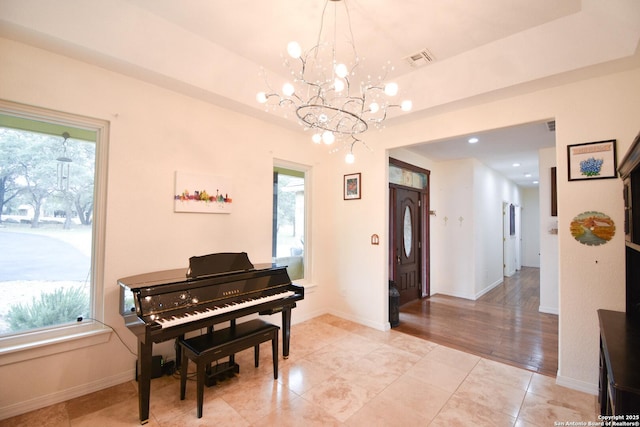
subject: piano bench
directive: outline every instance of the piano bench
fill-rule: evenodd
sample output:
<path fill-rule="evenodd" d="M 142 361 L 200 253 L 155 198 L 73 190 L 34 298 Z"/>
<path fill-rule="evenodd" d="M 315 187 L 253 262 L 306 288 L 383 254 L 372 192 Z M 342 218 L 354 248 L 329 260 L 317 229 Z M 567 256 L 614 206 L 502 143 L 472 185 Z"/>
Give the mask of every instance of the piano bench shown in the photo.
<path fill-rule="evenodd" d="M 272 344 L 272 352 L 274 379 L 278 379 L 278 335 L 279 327 L 259 319 L 255 319 L 233 326 L 191 338 L 179 338 L 178 343 L 181 349 L 182 359 L 180 370 L 180 399 L 185 400 L 186 388 L 188 359 L 196 363 L 197 399 L 197 417 L 202 418 L 203 400 L 206 370 L 212 362 L 232 355 L 243 350 L 254 347 L 254 355 L 255 367 L 259 367 L 259 344 L 271 340 Z"/>

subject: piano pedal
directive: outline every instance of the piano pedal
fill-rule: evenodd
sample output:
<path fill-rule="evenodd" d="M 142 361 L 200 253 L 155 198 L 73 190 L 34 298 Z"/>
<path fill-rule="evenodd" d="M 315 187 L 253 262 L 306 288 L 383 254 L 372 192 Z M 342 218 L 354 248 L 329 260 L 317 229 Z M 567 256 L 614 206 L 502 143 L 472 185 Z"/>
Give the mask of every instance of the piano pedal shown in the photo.
<path fill-rule="evenodd" d="M 224 362 L 218 364 L 212 365 L 210 371 L 206 373 L 205 380 L 205 384 L 208 388 L 217 384 L 217 383 L 233 377 L 239 372 L 240 368 L 237 363 Z"/>

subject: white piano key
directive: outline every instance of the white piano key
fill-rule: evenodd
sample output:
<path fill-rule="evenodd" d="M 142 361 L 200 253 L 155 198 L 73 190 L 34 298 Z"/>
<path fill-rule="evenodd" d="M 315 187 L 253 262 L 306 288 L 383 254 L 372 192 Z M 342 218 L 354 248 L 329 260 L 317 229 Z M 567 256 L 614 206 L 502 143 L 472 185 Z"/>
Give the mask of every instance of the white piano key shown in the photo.
<path fill-rule="evenodd" d="M 157 321 L 163 329 L 183 324 L 218 315 L 267 302 L 286 298 L 296 294 L 292 291 L 287 291 L 275 294 L 254 299 L 245 300 L 234 302 L 228 304 L 211 307 L 204 310 L 200 308 L 190 313 L 186 313 L 179 316 L 172 316 L 168 318 L 162 318 L 157 320 Z"/>

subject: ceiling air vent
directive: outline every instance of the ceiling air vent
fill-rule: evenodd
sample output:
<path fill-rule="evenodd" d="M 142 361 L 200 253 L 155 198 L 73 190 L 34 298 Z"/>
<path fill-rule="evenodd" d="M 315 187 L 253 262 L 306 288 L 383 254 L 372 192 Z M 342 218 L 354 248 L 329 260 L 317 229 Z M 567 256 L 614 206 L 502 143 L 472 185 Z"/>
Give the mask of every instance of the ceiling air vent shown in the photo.
<path fill-rule="evenodd" d="M 435 56 L 426 48 L 406 57 L 405 60 L 413 67 L 420 67 L 426 65 L 435 61 Z"/>
<path fill-rule="evenodd" d="M 547 124 L 548 130 L 551 132 L 555 132 L 555 120 L 551 120 L 553 121 L 548 121 Z"/>

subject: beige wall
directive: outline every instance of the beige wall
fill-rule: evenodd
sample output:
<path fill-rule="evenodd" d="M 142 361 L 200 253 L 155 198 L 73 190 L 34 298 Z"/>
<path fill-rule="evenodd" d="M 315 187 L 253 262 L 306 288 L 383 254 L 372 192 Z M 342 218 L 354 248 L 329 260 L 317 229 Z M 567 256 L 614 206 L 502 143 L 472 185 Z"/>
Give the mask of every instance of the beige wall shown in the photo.
<path fill-rule="evenodd" d="M 370 144 L 377 148 L 394 148 L 523 123 L 556 119 L 556 154 L 558 171 L 559 225 L 559 308 L 560 318 L 558 383 L 594 393 L 597 389 L 598 359 L 598 325 L 596 309 L 624 310 L 624 255 L 622 185 L 619 179 L 567 182 L 567 145 L 610 139 L 618 140 L 618 156 L 620 160 L 639 130 L 640 100 L 628 95 L 640 90 L 640 67 L 629 71 L 591 78 L 464 108 L 456 109 L 399 126 L 387 128 L 383 134 L 375 134 Z M 618 231 L 612 240 L 604 246 L 592 247 L 580 244 L 570 234 L 569 225 L 574 215 L 591 210 L 603 212 L 614 219 Z M 376 166 L 363 168 L 364 176 L 384 174 L 384 160 L 380 159 Z M 367 200 L 370 209 L 374 209 L 379 200 Z M 370 217 L 370 221 L 379 221 L 378 227 L 383 227 L 384 219 Z M 354 269 L 363 269 L 365 264 L 356 262 L 352 263 Z M 437 242 L 431 242 L 432 253 L 438 250 Z M 384 273 L 377 284 L 382 289 L 384 277 Z M 348 230 L 341 230 L 345 238 L 349 238 Z M 377 262 L 383 265 L 386 260 L 381 256 Z M 435 271 L 434 275 L 450 273 Z"/>
<path fill-rule="evenodd" d="M 387 181 L 387 150 L 466 133 L 551 118 L 556 118 L 558 177 L 566 177 L 566 145 L 615 138 L 620 158 L 639 129 L 640 103 L 627 95 L 640 87 L 640 70 L 615 74 L 449 111 L 366 136 L 371 150 L 357 149 L 355 165 L 345 165 L 341 155 L 331 156 L 309 143 L 308 135 L 290 131 L 73 60 L 0 39 L 0 96 L 4 99 L 103 119 L 111 121 L 108 188 L 105 284 L 105 318 L 133 349 L 135 341 L 117 312 L 117 278 L 142 272 L 182 266 L 189 256 L 223 250 L 246 250 L 254 262 L 270 261 L 271 232 L 271 169 L 274 157 L 312 166 L 312 265 L 314 286 L 294 313 L 294 322 L 328 311 L 379 329 L 388 328 L 387 305 L 388 188 Z M 569 223 L 575 214 L 594 209 L 610 215 L 622 230 L 621 184 L 617 179 L 572 183 L 559 179 L 559 193 L 560 383 L 592 392 L 597 388 L 598 308 L 620 309 L 624 308 L 623 239 L 621 230 L 607 246 L 583 247 L 569 235 Z M 134 357 L 113 336 L 108 343 L 76 351 L 1 367 L 0 418 L 132 378 Z M 230 215 L 197 215 L 173 213 L 171 202 L 174 170 L 213 172 L 233 177 L 235 212 Z M 342 201 L 343 174 L 362 172 L 362 200 Z M 370 235 L 380 235 L 380 246 L 370 245 Z"/>
<path fill-rule="evenodd" d="M 246 251 L 254 263 L 271 262 L 272 167 L 275 158 L 319 168 L 326 151 L 317 151 L 305 135 L 291 132 L 124 76 L 0 38 L 0 95 L 3 99 L 110 121 L 109 160 L 104 287 L 105 291 L 105 323 L 114 327 L 130 348 L 136 350 L 135 337 L 125 328 L 118 310 L 119 289 L 116 282 L 118 278 L 149 271 L 186 267 L 190 256 L 222 251 Z M 42 405 L 134 378 L 134 357 L 113 334 L 108 343 L 0 367 L 0 418 Z M 234 211 L 230 215 L 173 213 L 174 174 L 176 170 L 206 173 L 231 177 L 233 182 Z M 293 321 L 297 322 L 323 312 L 322 287 L 309 289 L 306 297 L 293 312 Z M 172 353 L 172 345 L 158 348 L 166 357 Z M 322 233 L 315 233 L 318 242 L 322 244 Z"/>

